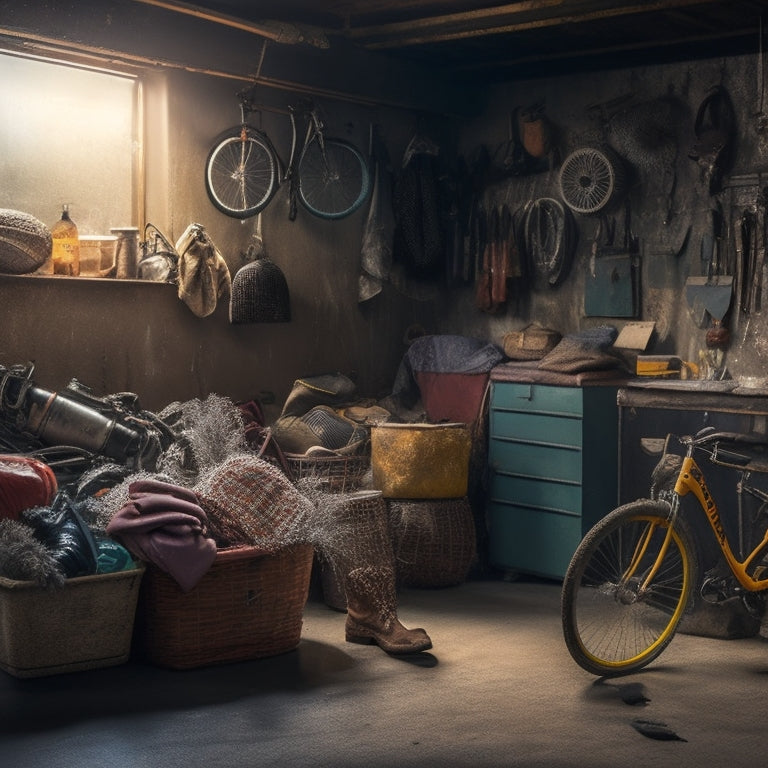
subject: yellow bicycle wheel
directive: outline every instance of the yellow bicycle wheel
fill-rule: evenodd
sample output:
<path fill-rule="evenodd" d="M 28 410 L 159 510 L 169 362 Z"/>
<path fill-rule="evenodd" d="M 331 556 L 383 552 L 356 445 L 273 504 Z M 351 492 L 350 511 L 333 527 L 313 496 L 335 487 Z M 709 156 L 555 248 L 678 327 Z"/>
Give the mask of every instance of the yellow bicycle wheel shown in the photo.
<path fill-rule="evenodd" d="M 588 532 L 574 554 L 564 579 L 561 604 L 564 638 L 572 658 L 588 672 L 602 676 L 614 676 L 636 671 L 657 658 L 670 642 L 689 603 L 698 570 L 696 554 L 688 528 L 679 517 L 671 529 L 669 519 L 670 505 L 664 501 L 640 500 L 618 508 L 605 517 Z"/>

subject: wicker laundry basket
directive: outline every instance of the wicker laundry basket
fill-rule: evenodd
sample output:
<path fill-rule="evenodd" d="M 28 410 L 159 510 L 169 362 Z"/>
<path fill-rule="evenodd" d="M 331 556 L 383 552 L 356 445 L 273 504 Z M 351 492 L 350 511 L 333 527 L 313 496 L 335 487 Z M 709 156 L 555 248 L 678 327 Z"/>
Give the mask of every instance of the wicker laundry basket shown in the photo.
<path fill-rule="evenodd" d="M 114 666 L 127 662 L 130 655 L 139 588 L 145 568 L 140 567 L 115 573 L 69 578 L 61 588 L 43 588 L 30 581 L 19 581 L 0 577 L 0 667 L 13 676 L 22 678 L 37 677 Z"/>
<path fill-rule="evenodd" d="M 311 545 L 293 545 L 269 554 L 250 546 L 220 550 L 208 572 L 191 591 L 184 593 L 171 577 L 153 565 L 148 565 L 141 591 L 137 619 L 137 649 L 152 663 L 178 670 L 278 655 L 295 649 L 300 641 L 303 611 L 308 595 L 314 551 Z"/>
<path fill-rule="evenodd" d="M 403 586 L 422 588 L 437 588 L 457 585 L 465 580 L 476 555 L 476 535 L 473 515 L 469 500 L 465 497 L 452 499 L 408 500 L 387 499 L 387 505 L 390 527 L 392 534 L 398 583 Z"/>

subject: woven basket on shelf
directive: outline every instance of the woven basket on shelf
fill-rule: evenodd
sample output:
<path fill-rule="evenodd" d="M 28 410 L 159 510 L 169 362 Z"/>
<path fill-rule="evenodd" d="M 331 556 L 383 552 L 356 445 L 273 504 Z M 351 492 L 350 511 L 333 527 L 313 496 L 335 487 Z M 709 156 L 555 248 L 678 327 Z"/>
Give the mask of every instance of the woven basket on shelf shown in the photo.
<path fill-rule="evenodd" d="M 250 546 L 220 550 L 208 572 L 191 591 L 184 593 L 170 576 L 153 565 L 148 565 L 140 594 L 137 618 L 137 647 L 150 662 L 177 670 L 277 655 L 295 649 L 300 641 L 303 611 L 308 595 L 314 552 L 310 545 L 294 545 L 268 554 Z"/>
<path fill-rule="evenodd" d="M 370 454 L 357 454 L 346 456 L 310 455 L 285 453 L 287 464 L 294 481 L 310 479 L 314 481 L 325 490 L 336 493 L 343 493 L 356 490 L 360 485 L 365 475 L 369 471 L 371 461 Z"/>
<path fill-rule="evenodd" d="M 462 583 L 466 578 L 476 554 L 476 535 L 471 505 L 466 497 L 451 499 L 408 500 L 388 499 L 387 506 L 396 562 L 397 580 L 400 585 L 419 588 L 447 587 Z"/>

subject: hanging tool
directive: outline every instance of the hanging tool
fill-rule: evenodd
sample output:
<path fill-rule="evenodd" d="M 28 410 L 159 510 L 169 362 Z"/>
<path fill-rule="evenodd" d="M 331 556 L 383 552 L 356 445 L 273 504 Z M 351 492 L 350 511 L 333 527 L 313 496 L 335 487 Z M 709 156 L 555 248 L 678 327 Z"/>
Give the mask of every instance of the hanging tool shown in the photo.
<path fill-rule="evenodd" d="M 746 316 L 751 313 L 752 287 L 756 263 L 756 215 L 754 210 L 745 209 L 740 220 L 739 231 L 742 259 L 742 276 L 740 288 L 740 309 Z"/>
<path fill-rule="evenodd" d="M 698 327 L 705 328 L 709 326 L 710 319 L 721 323 L 730 306 L 733 288 L 733 275 L 722 275 L 723 221 L 722 211 L 719 205 L 711 211 L 709 228 L 702 237 L 701 250 L 701 260 L 702 276 L 690 277 L 686 281 L 685 293 L 691 314 Z"/>
<path fill-rule="evenodd" d="M 754 268 L 750 292 L 750 307 L 752 312 L 760 312 L 762 300 L 762 285 L 763 269 L 765 257 L 765 240 L 763 236 L 763 243 L 758 244 L 757 229 L 757 222 L 755 222 L 755 234 L 754 239 L 755 241 L 753 249 L 754 255 Z"/>

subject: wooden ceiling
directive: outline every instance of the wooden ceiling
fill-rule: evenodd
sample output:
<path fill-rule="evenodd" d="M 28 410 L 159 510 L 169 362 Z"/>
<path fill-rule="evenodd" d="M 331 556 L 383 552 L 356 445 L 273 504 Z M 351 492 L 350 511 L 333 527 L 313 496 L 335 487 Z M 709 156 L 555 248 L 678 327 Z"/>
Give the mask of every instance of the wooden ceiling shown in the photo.
<path fill-rule="evenodd" d="M 138 0 L 161 5 L 203 9 L 230 19 L 257 24 L 269 21 L 270 30 L 279 22 L 280 34 L 297 33 L 301 41 L 317 45 L 351 44 L 462 79 L 492 82 L 578 70 L 586 70 L 759 52 L 765 46 L 768 6 L 767 0 L 635 0 L 631 2 L 609 2 L 605 0 L 522 0 L 518 2 L 493 2 L 489 0 L 258 0 L 203 0 L 195 5 L 169 0 Z"/>

